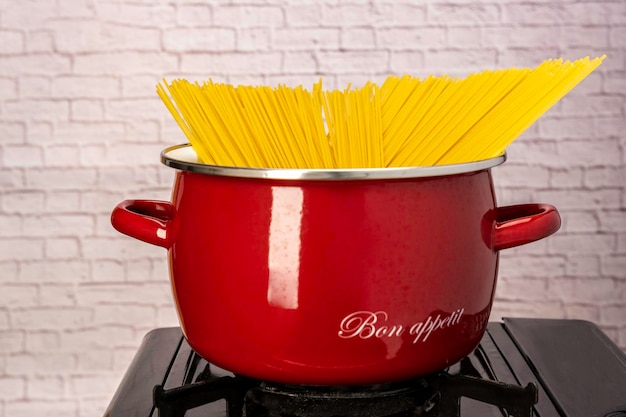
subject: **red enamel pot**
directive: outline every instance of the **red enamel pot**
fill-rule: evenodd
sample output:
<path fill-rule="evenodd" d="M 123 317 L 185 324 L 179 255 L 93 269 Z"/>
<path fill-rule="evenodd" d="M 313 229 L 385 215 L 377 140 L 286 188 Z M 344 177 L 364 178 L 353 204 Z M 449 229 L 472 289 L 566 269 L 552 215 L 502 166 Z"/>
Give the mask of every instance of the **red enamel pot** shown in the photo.
<path fill-rule="evenodd" d="M 557 209 L 544 203 L 497 207 L 490 169 L 504 162 L 505 156 L 472 163 L 430 167 L 332 170 L 273 170 L 219 167 L 200 164 L 189 145 L 167 148 L 162 154 L 163 163 L 177 170 L 171 201 L 129 200 L 121 202 L 112 213 L 112 225 L 121 232 L 168 250 L 173 291 L 183 332 L 191 347 L 206 359 L 237 374 L 276 382 L 324 385 L 356 385 L 404 380 L 438 371 L 460 360 L 478 345 L 488 321 L 496 283 L 499 250 L 535 241 L 554 233 L 561 225 Z"/>

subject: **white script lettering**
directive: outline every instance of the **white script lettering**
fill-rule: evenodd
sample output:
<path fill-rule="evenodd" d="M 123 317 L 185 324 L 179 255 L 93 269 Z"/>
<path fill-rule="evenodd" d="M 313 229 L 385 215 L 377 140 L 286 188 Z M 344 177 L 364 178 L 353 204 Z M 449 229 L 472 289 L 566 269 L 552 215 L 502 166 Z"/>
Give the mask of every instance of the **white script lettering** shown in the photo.
<path fill-rule="evenodd" d="M 348 315 L 341 321 L 338 336 L 345 339 L 353 338 L 357 337 L 363 339 L 368 339 L 372 337 L 381 338 L 385 336 L 391 337 L 401 335 L 403 331 L 402 326 L 388 326 L 384 324 L 376 326 L 378 322 L 386 322 L 388 318 L 388 314 L 383 311 L 374 312 L 366 311 L 358 311 Z"/>
<path fill-rule="evenodd" d="M 409 331 L 410 335 L 416 335 L 412 343 L 416 343 L 421 340 L 422 342 L 426 341 L 433 331 L 451 327 L 460 323 L 461 316 L 463 315 L 464 310 L 462 307 L 444 318 L 438 313 L 434 318 L 431 314 L 424 322 L 417 323 L 411 326 Z"/>
<path fill-rule="evenodd" d="M 388 323 L 389 315 L 384 311 L 379 311 L 375 312 L 367 311 L 358 311 L 351 313 L 344 317 L 340 323 L 338 337 L 345 339 L 357 338 L 364 339 L 390 337 L 401 337 L 407 329 L 409 334 L 414 336 L 413 343 L 421 342 L 425 342 L 434 331 L 441 330 L 458 325 L 464 312 L 464 308 L 461 308 L 449 314 L 444 314 L 430 315 L 424 321 L 415 323 L 407 327 L 401 324 L 392 324 Z"/>

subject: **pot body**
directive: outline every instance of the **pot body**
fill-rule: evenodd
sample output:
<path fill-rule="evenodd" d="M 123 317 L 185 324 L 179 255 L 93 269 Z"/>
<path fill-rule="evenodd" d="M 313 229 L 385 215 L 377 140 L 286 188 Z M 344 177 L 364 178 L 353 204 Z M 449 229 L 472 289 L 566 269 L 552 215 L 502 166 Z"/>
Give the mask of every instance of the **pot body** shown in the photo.
<path fill-rule="evenodd" d="M 285 183 L 250 179 L 215 177 L 179 171 L 172 196 L 179 222 L 178 236 L 170 251 L 171 276 L 183 330 L 191 346 L 202 356 L 225 368 L 252 377 L 282 382 L 316 384 L 357 384 L 400 380 L 442 369 L 468 354 L 478 344 L 487 323 L 495 287 L 498 257 L 489 240 L 495 219 L 495 199 L 488 170 L 476 173 L 414 180 Z"/>
<path fill-rule="evenodd" d="M 387 178 L 371 180 L 293 180 L 223 176 L 177 170 L 171 203 L 132 199 L 119 204 L 112 214 L 113 225 L 124 233 L 168 249 L 173 292 L 183 331 L 192 349 L 212 363 L 236 373 L 255 378 L 286 383 L 325 385 L 358 385 L 403 380 L 441 370 L 463 358 L 478 345 L 488 321 L 496 283 L 499 250 L 542 238 L 557 230 L 561 221 L 555 208 L 540 204 L 497 208 L 490 169 L 421 178 Z"/>

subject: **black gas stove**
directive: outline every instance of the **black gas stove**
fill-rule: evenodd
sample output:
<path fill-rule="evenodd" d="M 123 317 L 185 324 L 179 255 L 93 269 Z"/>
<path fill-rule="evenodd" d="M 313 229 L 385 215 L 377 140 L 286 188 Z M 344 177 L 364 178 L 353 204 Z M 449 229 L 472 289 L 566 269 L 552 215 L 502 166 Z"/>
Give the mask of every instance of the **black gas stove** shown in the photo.
<path fill-rule="evenodd" d="M 490 417 L 503 416 L 526 417 L 626 417 L 626 355 L 592 323 L 575 320 L 528 319 L 505 319 L 490 324 L 479 346 L 473 353 L 445 371 L 408 381 L 357 387 L 321 387 L 288 385 L 256 380 L 232 374 L 209 363 L 197 355 L 186 342 L 179 328 L 156 329 L 147 335 L 105 413 L 107 417 L 133 417 L 283 416 L 296 417 L 339 416 L 446 416 Z"/>

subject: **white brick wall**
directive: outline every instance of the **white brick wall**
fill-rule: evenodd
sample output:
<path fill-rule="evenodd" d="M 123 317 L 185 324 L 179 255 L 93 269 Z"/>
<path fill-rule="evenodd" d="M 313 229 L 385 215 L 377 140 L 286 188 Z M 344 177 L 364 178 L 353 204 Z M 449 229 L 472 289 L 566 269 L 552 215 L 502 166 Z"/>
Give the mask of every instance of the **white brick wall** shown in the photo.
<path fill-rule="evenodd" d="M 233 83 L 310 84 L 322 75 L 328 87 L 381 79 L 392 72 L 464 74 L 489 67 L 530 66 L 552 57 L 575 58 L 606 53 L 608 57 L 602 67 L 547 114 L 509 148 L 509 162 L 494 171 L 500 205 L 539 201 L 556 204 L 565 220 L 561 232 L 547 240 L 503 252 L 493 320 L 503 315 L 580 318 L 596 322 L 626 350 L 626 7 L 624 0 L 556 0 L 540 2 L 521 0 L 399 0 L 304 1 L 280 0 L 163 0 L 153 1 L 119 0 L 0 0 L 0 416 L 101 416 L 145 332 L 154 327 L 177 324 L 168 282 L 165 251 L 120 235 L 108 224 L 112 206 L 126 198 L 169 198 L 173 172 L 158 163 L 160 149 L 185 140 L 153 90 L 162 77 L 212 78 Z"/>

